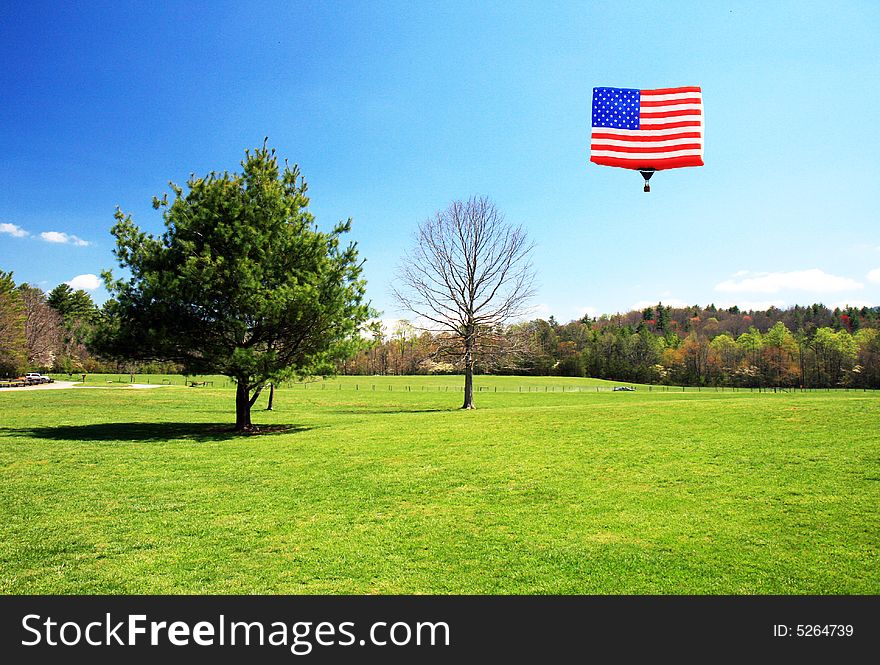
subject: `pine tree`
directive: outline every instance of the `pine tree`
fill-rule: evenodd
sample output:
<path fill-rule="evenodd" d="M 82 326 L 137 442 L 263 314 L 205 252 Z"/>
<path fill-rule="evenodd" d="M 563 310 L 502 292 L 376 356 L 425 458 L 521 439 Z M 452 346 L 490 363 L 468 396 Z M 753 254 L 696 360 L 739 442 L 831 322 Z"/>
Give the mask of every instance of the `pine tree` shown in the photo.
<path fill-rule="evenodd" d="M 145 233 L 118 209 L 112 233 L 116 238 L 115 254 L 121 266 L 131 271 L 131 279 L 114 281 L 109 273 L 104 275 L 114 299 L 105 308 L 108 316 L 96 344 L 107 352 L 133 359 L 174 360 L 191 374 L 220 372 L 236 382 L 236 430 L 252 429 L 250 410 L 265 385 L 295 375 L 332 372 L 335 362 L 352 354 L 360 345 L 359 327 L 372 313 L 364 301 L 365 284 L 355 244 L 340 248 L 341 236 L 350 230 L 351 220 L 336 225 L 330 233 L 318 231 L 308 207 L 307 186 L 296 166 L 279 169 L 276 153 L 264 146 L 245 155 L 242 174 L 224 172 L 189 178 L 187 189 L 171 184 L 173 200 L 153 198 L 154 209 L 162 209 L 167 231 L 159 238 Z"/>

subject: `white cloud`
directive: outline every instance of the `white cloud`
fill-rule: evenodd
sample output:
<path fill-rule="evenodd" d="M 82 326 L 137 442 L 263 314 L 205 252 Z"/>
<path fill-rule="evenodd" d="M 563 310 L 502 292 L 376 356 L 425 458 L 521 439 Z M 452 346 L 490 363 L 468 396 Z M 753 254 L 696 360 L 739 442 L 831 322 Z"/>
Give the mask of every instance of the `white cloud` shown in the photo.
<path fill-rule="evenodd" d="M 763 273 L 747 273 L 751 276 L 738 275 L 743 278 L 738 280 L 730 279 L 715 285 L 715 291 L 732 292 L 775 293 L 785 290 L 797 290 L 821 293 L 825 293 L 864 288 L 862 284 L 849 278 L 829 274 L 819 269 L 811 269 L 798 271 Z"/>
<path fill-rule="evenodd" d="M 525 321 L 533 319 L 548 319 L 553 313 L 549 304 L 544 303 L 540 303 L 529 308 L 527 312 L 523 313 L 519 320 Z"/>
<path fill-rule="evenodd" d="M 379 322 L 384 335 L 388 336 L 392 335 L 401 328 L 405 329 L 407 325 L 412 325 L 408 319 L 381 319 Z"/>
<path fill-rule="evenodd" d="M 366 322 L 360 330 L 361 338 L 370 339 L 374 336 L 369 326 L 378 323 L 383 334 L 386 338 L 392 336 L 402 327 L 406 329 L 412 328 L 417 335 L 426 330 L 434 331 L 435 332 L 440 330 L 440 326 L 435 323 L 418 316 L 406 319 L 402 318 L 372 319 Z"/>
<path fill-rule="evenodd" d="M 867 273 L 867 281 L 874 283 L 880 283 L 880 267 L 872 270 Z"/>
<path fill-rule="evenodd" d="M 90 243 L 74 235 L 70 235 L 64 232 L 52 231 L 48 231 L 46 232 L 41 232 L 40 237 L 47 242 L 61 244 L 69 244 L 79 246 L 88 246 Z"/>
<path fill-rule="evenodd" d="M 578 315 L 577 319 L 581 319 L 585 316 L 588 316 L 592 318 L 597 316 L 599 312 L 597 308 L 589 306 L 585 307 L 577 308 Z"/>
<path fill-rule="evenodd" d="M 96 274 L 83 274 L 74 277 L 66 283 L 75 290 L 93 291 L 97 289 L 101 286 L 101 280 Z"/>
<path fill-rule="evenodd" d="M 876 304 L 869 301 L 856 299 L 850 299 L 838 301 L 829 305 L 830 309 L 839 308 L 843 309 L 849 307 L 861 308 L 864 307 L 872 307 Z"/>
<path fill-rule="evenodd" d="M 0 223 L 0 233 L 3 233 L 11 235 L 14 237 L 26 237 L 30 234 L 20 227 L 14 224 L 8 223 Z"/>
<path fill-rule="evenodd" d="M 638 311 L 646 309 L 648 307 L 655 307 L 660 301 L 664 307 L 681 308 L 687 307 L 693 305 L 693 303 L 686 303 L 685 301 L 675 298 L 665 297 L 653 300 L 642 300 L 633 304 L 630 309 L 633 311 Z"/>
<path fill-rule="evenodd" d="M 781 300 L 751 301 L 734 301 L 719 303 L 715 305 L 720 309 L 728 309 L 735 305 L 743 312 L 752 310 L 755 311 L 763 311 L 773 307 L 780 309 L 785 309 L 785 302 Z"/>

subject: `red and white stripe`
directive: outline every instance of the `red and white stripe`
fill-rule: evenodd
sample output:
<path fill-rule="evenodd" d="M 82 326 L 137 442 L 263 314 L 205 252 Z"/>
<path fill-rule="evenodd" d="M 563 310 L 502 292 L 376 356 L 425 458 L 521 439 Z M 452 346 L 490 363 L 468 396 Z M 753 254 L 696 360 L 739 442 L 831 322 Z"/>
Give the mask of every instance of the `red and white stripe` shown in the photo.
<path fill-rule="evenodd" d="M 701 87 L 680 87 L 640 91 L 640 130 L 596 127 L 592 128 L 590 161 L 597 164 L 635 169 L 650 168 L 657 170 L 689 166 L 702 166 L 704 129 Z"/>

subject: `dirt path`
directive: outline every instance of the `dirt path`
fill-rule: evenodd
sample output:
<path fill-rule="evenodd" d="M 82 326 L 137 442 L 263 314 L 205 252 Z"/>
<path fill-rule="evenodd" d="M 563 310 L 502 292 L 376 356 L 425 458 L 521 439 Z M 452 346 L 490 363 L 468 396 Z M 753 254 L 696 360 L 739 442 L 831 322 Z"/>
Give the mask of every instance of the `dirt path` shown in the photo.
<path fill-rule="evenodd" d="M 16 391 L 29 391 L 53 389 L 64 389 L 73 387 L 78 382 L 68 381 L 54 381 L 56 382 L 20 387 L 8 387 L 0 389 L 0 393 Z"/>
<path fill-rule="evenodd" d="M 29 391 L 53 389 L 64 389 L 76 387 L 83 388 L 102 388 L 107 386 L 97 385 L 83 385 L 82 382 L 66 381 L 56 381 L 52 383 L 39 384 L 31 386 L 19 387 L 0 388 L 0 393 L 16 391 Z M 170 387 L 166 384 L 128 384 L 124 387 L 131 389 L 144 389 Z"/>

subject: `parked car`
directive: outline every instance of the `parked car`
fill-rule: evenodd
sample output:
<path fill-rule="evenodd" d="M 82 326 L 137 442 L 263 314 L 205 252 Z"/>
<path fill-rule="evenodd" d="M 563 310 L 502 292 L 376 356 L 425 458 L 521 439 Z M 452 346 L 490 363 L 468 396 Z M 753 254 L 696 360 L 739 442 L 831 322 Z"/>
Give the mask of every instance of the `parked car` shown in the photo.
<path fill-rule="evenodd" d="M 625 386 L 615 386 L 612 391 L 627 391 L 625 392 L 635 391 L 635 387 Z"/>
<path fill-rule="evenodd" d="M 32 385 L 35 384 L 40 384 L 53 382 L 52 378 L 41 374 L 36 372 L 31 372 L 26 374 L 24 378 L 25 382 Z"/>

